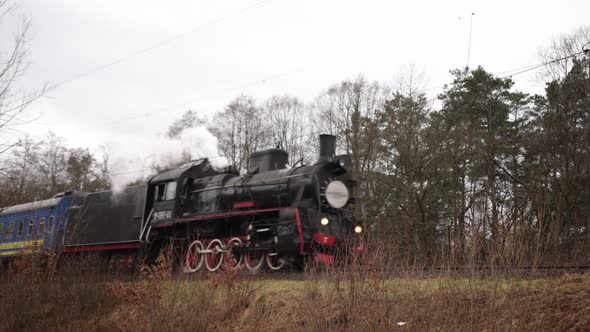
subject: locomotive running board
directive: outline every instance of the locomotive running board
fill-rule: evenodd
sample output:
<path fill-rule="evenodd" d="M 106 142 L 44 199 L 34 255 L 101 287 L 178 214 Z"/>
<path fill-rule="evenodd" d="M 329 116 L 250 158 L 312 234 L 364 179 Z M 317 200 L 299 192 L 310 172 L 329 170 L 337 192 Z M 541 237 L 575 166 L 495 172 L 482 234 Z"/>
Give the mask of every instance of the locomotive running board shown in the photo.
<path fill-rule="evenodd" d="M 75 252 L 95 251 L 112 250 L 135 249 L 142 247 L 142 243 L 136 242 L 121 242 L 119 243 L 112 243 L 94 244 L 75 246 L 70 246 L 64 247 L 63 251 L 64 253 Z"/>

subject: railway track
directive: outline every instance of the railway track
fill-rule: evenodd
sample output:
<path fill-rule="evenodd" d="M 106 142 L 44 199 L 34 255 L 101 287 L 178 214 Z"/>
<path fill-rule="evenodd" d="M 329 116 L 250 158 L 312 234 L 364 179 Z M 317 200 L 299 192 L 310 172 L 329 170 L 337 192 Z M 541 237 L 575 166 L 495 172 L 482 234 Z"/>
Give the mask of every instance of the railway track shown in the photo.
<path fill-rule="evenodd" d="M 581 274 L 590 273 L 590 265 L 541 265 L 539 266 L 525 266 L 517 267 L 479 266 L 473 267 L 457 266 L 435 267 L 381 267 L 377 268 L 369 266 L 358 266 L 343 268 L 333 268 L 308 272 L 295 269 L 289 269 L 278 271 L 262 271 L 258 273 L 251 273 L 244 271 L 243 276 L 245 279 L 270 280 L 304 280 L 312 278 L 335 277 L 345 277 L 355 274 L 362 277 L 397 278 L 428 278 L 445 276 L 460 277 L 508 277 L 527 278 L 558 277 L 565 274 Z M 208 274 L 202 274 L 205 278 Z"/>

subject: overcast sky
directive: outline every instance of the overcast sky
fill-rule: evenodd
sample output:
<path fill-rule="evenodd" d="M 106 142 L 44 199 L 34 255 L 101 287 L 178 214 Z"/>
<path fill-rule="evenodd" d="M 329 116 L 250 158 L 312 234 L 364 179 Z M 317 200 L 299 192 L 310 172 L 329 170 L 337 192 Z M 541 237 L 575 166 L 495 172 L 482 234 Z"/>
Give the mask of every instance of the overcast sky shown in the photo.
<path fill-rule="evenodd" d="M 537 49 L 559 34 L 571 32 L 580 25 L 590 24 L 590 0 L 554 1 L 520 0 L 458 1 L 323 1 L 319 0 L 213 1 L 137 1 L 21 0 L 15 14 L 31 16 L 32 22 L 30 37 L 31 64 L 18 86 L 26 90 L 38 89 L 44 82 L 50 85 L 66 81 L 30 108 L 27 116 L 38 120 L 17 130 L 40 137 L 50 130 L 65 138 L 70 146 L 95 147 L 102 144 L 124 144 L 131 137 L 136 141 L 164 132 L 170 123 L 189 108 L 209 117 L 242 92 L 261 101 L 275 94 L 290 94 L 309 102 L 331 84 L 362 74 L 369 80 L 392 82 L 402 67 L 412 64 L 425 73 L 427 88 L 450 82 L 449 69 L 466 66 L 470 15 L 474 12 L 470 67 L 481 65 L 489 71 L 498 72 L 538 63 Z M 514 78 L 519 88 L 526 91 L 535 88 L 530 74 Z M 0 28 L 4 32 L 10 31 L 13 21 L 5 21 Z M 436 95 L 441 89 L 431 89 L 427 94 Z M 7 33 L 2 33 L 2 45 L 6 45 Z"/>

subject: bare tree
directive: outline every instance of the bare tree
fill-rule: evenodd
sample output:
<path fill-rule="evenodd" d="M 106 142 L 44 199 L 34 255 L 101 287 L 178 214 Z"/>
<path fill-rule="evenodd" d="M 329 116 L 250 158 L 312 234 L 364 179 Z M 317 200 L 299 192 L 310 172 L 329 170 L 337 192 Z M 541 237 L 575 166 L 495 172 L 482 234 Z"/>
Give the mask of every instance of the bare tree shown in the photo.
<path fill-rule="evenodd" d="M 100 154 L 98 158 L 95 162 L 93 173 L 95 178 L 93 182 L 93 190 L 105 190 L 111 188 L 112 184 L 111 176 L 112 178 L 111 170 L 109 166 L 110 157 L 106 146 L 103 145 L 99 147 Z"/>
<path fill-rule="evenodd" d="M 92 184 L 93 176 L 92 169 L 95 163 L 95 159 L 88 149 L 76 148 L 68 150 L 68 157 L 66 160 L 66 169 L 68 181 L 68 187 L 72 189 L 83 191 L 92 191 L 91 184 Z"/>
<path fill-rule="evenodd" d="M 43 175 L 44 182 L 46 182 L 45 188 L 50 195 L 64 190 L 63 185 L 66 173 L 66 155 L 67 149 L 64 144 L 63 139 L 50 132 L 45 139 L 40 151 L 39 158 L 38 167 Z"/>
<path fill-rule="evenodd" d="M 262 120 L 262 112 L 253 98 L 243 95 L 230 102 L 223 111 L 216 114 L 209 128 L 212 133 L 218 140 L 218 147 L 220 154 L 224 155 L 237 169 L 242 170 L 246 169 L 248 160 L 251 153 L 260 149 L 268 147 L 269 136 Z"/>
<path fill-rule="evenodd" d="M 580 61 L 584 59 L 584 54 L 579 54 L 585 49 L 590 48 L 590 25 L 580 27 L 572 33 L 564 34 L 553 38 L 548 46 L 539 50 L 539 55 L 543 62 L 549 63 L 540 70 L 539 78 L 545 81 L 563 80 L 571 69 L 575 60 Z M 571 55 L 578 54 L 574 56 Z"/>
<path fill-rule="evenodd" d="M 401 68 L 396 80 L 395 81 L 395 90 L 401 94 L 409 98 L 416 98 L 419 96 L 423 95 L 423 91 L 425 91 L 425 87 L 428 82 L 427 81 L 424 72 L 418 70 L 414 64 L 410 64 Z"/>
<path fill-rule="evenodd" d="M 36 167 L 38 162 L 39 152 L 39 147 L 38 143 L 29 137 L 25 137 L 16 149 L 12 150 L 10 156 L 3 161 L 1 185 L 3 189 L 1 193 L 3 206 L 14 204 L 40 199 L 43 194 L 38 190 L 39 174 Z"/>
<path fill-rule="evenodd" d="M 334 134 L 338 136 L 340 148 L 353 157 L 352 168 L 355 175 L 360 176 L 364 173 L 373 169 L 375 165 L 376 149 L 378 138 L 378 134 L 375 121 L 376 115 L 384 106 L 388 90 L 377 82 L 369 82 L 361 76 L 352 81 L 344 81 L 333 86 L 316 98 L 314 108 L 316 119 L 314 123 L 318 131 Z"/>
<path fill-rule="evenodd" d="M 30 104 L 42 95 L 45 90 L 44 88 L 40 91 L 29 93 L 24 93 L 15 89 L 15 84 L 19 78 L 23 75 L 27 67 L 29 53 L 27 36 L 30 28 L 30 20 L 24 16 L 14 35 L 14 40 L 11 46 L 6 50 L 0 50 L 0 132 L 9 133 L 13 133 L 13 127 L 19 124 L 27 123 L 26 120 L 20 117 Z M 0 0 L 0 25 L 4 24 L 3 19 L 9 16 L 17 6 L 10 0 Z M 0 154 L 15 146 L 19 142 L 0 142 Z"/>
<path fill-rule="evenodd" d="M 182 116 L 182 117 L 176 120 L 170 125 L 167 135 L 170 138 L 179 138 L 182 134 L 184 130 L 195 127 L 205 125 L 206 121 L 198 116 L 196 112 L 191 110 L 187 110 Z"/>
<path fill-rule="evenodd" d="M 306 141 L 310 135 L 308 123 L 308 119 L 305 106 L 298 98 L 285 95 L 283 96 L 273 96 L 265 102 L 263 109 L 263 118 L 271 136 L 271 144 L 288 152 L 292 162 L 306 158 Z"/>

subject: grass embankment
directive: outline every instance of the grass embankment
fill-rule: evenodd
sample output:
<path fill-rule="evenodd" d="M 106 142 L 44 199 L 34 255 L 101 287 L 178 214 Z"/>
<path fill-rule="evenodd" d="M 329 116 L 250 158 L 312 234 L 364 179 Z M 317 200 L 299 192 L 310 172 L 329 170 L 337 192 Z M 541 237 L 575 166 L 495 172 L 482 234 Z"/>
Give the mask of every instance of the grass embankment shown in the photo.
<path fill-rule="evenodd" d="M 299 331 L 303 330 L 320 331 L 387 331 L 396 330 L 419 331 L 470 331 L 575 330 L 582 331 L 590 329 L 590 275 L 567 275 L 552 279 L 470 278 L 451 277 L 382 279 L 378 275 L 361 272 L 341 273 L 319 272 L 307 272 L 302 280 L 267 280 L 245 277 L 239 272 L 228 271 L 195 279 L 170 274 L 166 268 L 157 267 L 144 270 L 139 278 L 126 276 L 121 278 L 93 273 L 78 268 L 75 273 L 48 275 L 40 269 L 22 266 L 16 271 L 7 271 L 0 275 L 3 291 L 0 296 L 1 313 L 0 330 L 121 331 Z"/>

